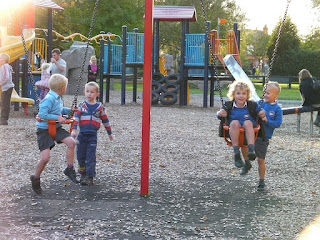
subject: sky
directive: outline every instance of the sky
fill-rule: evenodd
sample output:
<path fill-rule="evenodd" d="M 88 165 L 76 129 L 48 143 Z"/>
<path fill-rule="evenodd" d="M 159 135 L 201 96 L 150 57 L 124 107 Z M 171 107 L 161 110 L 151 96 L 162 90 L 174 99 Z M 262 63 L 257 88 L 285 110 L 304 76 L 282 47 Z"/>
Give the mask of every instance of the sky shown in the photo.
<path fill-rule="evenodd" d="M 248 29 L 255 29 L 262 30 L 266 23 L 267 25 L 269 34 L 271 34 L 276 25 L 280 18 L 282 19 L 284 15 L 287 3 L 287 0 L 235 0 L 237 4 L 246 15 L 249 20 L 247 23 Z M 312 4 L 311 0 L 291 0 L 288 11 L 288 14 L 291 18 L 293 23 L 297 26 L 299 35 L 304 36 L 309 34 L 312 28 L 311 26 L 315 25 L 320 26 L 320 12 L 318 12 L 314 9 L 312 9 Z"/>

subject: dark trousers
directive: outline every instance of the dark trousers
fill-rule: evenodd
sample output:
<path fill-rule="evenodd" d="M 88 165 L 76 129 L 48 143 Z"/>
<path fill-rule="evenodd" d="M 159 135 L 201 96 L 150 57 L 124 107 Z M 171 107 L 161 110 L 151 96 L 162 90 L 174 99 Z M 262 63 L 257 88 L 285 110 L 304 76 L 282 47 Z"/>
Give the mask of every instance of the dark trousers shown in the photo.
<path fill-rule="evenodd" d="M 97 135 L 90 135 L 79 133 L 77 139 L 80 142 L 77 144 L 77 148 L 76 153 L 78 162 L 80 169 L 86 169 L 86 175 L 89 177 L 95 177 L 96 175 L 96 153 L 97 139 Z"/>
<path fill-rule="evenodd" d="M 13 86 L 12 88 L 10 88 L 6 91 L 2 91 L 1 94 L 1 99 L 2 103 L 1 110 L 1 121 L 4 122 L 8 121 L 10 112 L 10 105 L 11 95 L 13 90 Z"/>

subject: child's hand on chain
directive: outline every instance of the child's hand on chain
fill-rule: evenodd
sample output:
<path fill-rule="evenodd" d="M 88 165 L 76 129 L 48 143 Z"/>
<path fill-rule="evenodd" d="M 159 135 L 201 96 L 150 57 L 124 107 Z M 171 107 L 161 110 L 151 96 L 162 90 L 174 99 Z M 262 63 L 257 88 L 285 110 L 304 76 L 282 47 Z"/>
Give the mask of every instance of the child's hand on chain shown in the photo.
<path fill-rule="evenodd" d="M 73 113 L 77 111 L 78 111 L 78 107 L 73 107 L 71 110 Z"/>
<path fill-rule="evenodd" d="M 58 116 L 57 119 L 59 123 L 64 124 L 66 123 L 66 119 L 64 117 L 60 116 Z"/>

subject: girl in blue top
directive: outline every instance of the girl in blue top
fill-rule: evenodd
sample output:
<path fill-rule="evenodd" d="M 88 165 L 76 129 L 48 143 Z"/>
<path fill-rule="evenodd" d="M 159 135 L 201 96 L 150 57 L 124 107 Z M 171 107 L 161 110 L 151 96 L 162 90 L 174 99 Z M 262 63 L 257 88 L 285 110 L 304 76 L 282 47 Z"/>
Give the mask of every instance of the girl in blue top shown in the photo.
<path fill-rule="evenodd" d="M 248 106 L 248 102 L 251 97 L 251 90 L 250 86 L 246 83 L 242 81 L 235 81 L 229 85 L 229 90 L 227 95 L 233 103 L 231 111 L 229 117 L 227 111 L 223 108 L 217 113 L 218 117 L 226 117 L 228 121 L 229 125 L 229 133 L 233 147 L 234 153 L 235 167 L 241 168 L 244 164 L 241 158 L 239 147 L 240 128 L 243 127 L 245 131 L 245 135 L 248 143 L 248 158 L 253 161 L 256 157 L 254 149 L 254 143 L 255 139 L 254 126 L 256 123 L 254 118 L 250 112 Z M 263 110 L 259 112 L 258 106 L 256 103 L 256 111 L 260 118 L 265 117 L 265 113 Z"/>

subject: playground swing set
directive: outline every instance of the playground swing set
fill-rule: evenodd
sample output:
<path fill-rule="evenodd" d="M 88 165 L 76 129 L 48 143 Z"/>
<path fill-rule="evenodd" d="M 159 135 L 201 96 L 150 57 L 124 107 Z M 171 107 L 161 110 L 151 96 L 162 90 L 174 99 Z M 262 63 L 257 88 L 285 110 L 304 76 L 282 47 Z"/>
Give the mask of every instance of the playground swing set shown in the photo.
<path fill-rule="evenodd" d="M 239 66 L 240 63 L 238 44 L 235 44 L 237 40 L 240 41 L 240 38 L 236 39 L 235 34 L 230 33 L 229 36 L 230 40 L 228 46 L 230 52 L 232 52 L 232 55 L 227 55 L 224 59 L 222 57 L 218 32 L 214 31 L 209 32 L 209 27 L 204 6 L 203 0 L 200 0 L 204 19 L 206 32 L 204 36 L 205 43 L 208 47 L 211 56 L 205 56 L 205 61 L 209 62 L 209 58 L 212 66 L 212 77 L 216 80 L 222 106 L 224 106 L 224 101 L 222 95 L 220 84 L 220 76 L 218 76 L 218 69 L 217 62 L 221 62 L 224 68 L 229 70 L 232 73 L 234 66 Z M 99 0 L 96 0 L 95 6 L 90 26 L 90 31 L 87 40 L 87 45 L 79 79 L 76 92 L 74 95 L 73 108 L 77 107 L 77 97 L 79 92 L 79 88 L 84 70 L 85 61 L 89 44 L 91 40 L 91 35 L 97 8 Z M 267 77 L 267 82 L 269 81 L 272 68 L 277 52 L 277 50 L 288 9 L 291 0 L 287 0 L 287 4 L 284 16 L 280 28 L 273 53 Z M 147 195 L 146 189 L 146 185 L 145 181 L 146 177 L 143 172 L 145 172 L 145 163 L 142 159 L 146 157 L 144 151 L 146 143 L 142 145 L 142 153 L 141 194 L 143 195 Z M 24 30 L 20 21 L 19 16 L 19 25 L 23 46 L 27 61 L 29 61 L 27 41 L 24 36 Z M 53 138 L 55 137 L 56 121 L 50 121 L 49 126 L 50 124 L 49 131 Z M 226 124 L 223 128 L 225 140 L 229 146 L 233 146 L 231 142 L 227 137 L 229 129 Z M 241 147 L 246 147 L 245 142 L 245 134 L 242 128 L 239 141 Z M 186 27 L 188 27 L 188 21 L 182 21 L 182 35 L 186 37 Z M 30 75 L 30 80 L 33 86 L 33 90 L 35 89 L 35 85 L 30 64 L 28 63 L 28 68 Z M 156 69 L 149 69 L 149 65 L 146 69 L 144 65 L 144 68 L 153 73 L 153 70 L 160 71 L 160 65 L 156 63 Z M 162 58 L 159 58 L 159 51 L 156 51 L 155 58 L 151 62 L 157 62 Z M 181 64 L 182 68 L 190 63 L 191 68 L 195 67 L 189 62 L 185 65 L 185 55 Z M 205 78 L 208 71 L 208 64 L 204 66 Z M 255 130 L 256 138 L 260 129 L 259 125 Z M 146 16 L 145 23 L 147 23 L 147 8 L 150 8 L 150 5 L 146 5 Z M 66 122 L 69 124 L 73 124 L 72 115 L 70 119 Z M 156 31 L 159 32 L 159 22 L 156 22 Z M 266 85 L 264 86 L 262 97 L 263 100 L 266 89 Z M 149 32 L 144 35 L 150 34 L 150 23 L 146 28 Z M 140 56 L 140 60 L 144 59 L 144 63 L 147 56 Z M 150 38 L 148 43 L 144 43 L 144 46 L 148 46 L 149 51 Z M 237 65 L 231 64 L 232 60 L 237 61 Z M 150 93 L 151 85 L 149 91 L 144 91 L 144 95 Z M 126 64 L 124 64 L 122 70 L 123 73 L 125 70 Z M 185 71 L 181 71 L 182 78 L 184 77 Z M 148 87 L 148 84 L 144 84 L 144 90 Z M 146 122 L 143 119 L 143 129 Z M 39 98 L 36 93 L 37 100 L 39 103 Z M 121 56 L 127 56 L 124 52 Z M 253 85 L 250 79 L 248 83 Z M 259 109 L 261 109 L 262 100 L 260 104 Z M 184 90 L 182 86 L 179 90 Z M 257 94 L 252 97 L 257 98 Z M 145 99 L 144 101 L 144 109 L 145 107 Z M 144 135 L 142 140 L 144 143 Z M 143 50 L 146 54 L 146 49 Z M 150 112 L 150 106 L 148 106 L 149 110 Z M 150 105 L 147 101 L 146 104 Z M 151 5 L 153 9 L 153 3 Z M 126 57 L 122 58 L 126 60 Z M 37 120 L 42 121 L 39 118 Z M 159 42 L 156 43 L 156 47 L 157 45 Z M 149 12 L 148 15 L 150 17 Z M 109 41 L 110 35 L 108 39 Z M 123 74 L 124 78 L 125 74 Z M 150 132 L 150 125 L 149 130 Z"/>
<path fill-rule="evenodd" d="M 276 41 L 276 42 L 268 72 L 266 83 L 269 81 L 272 68 L 277 52 L 278 46 L 281 36 L 282 31 L 287 15 L 288 10 L 290 3 L 291 0 L 287 0 L 287 4 L 283 19 L 282 20 L 278 35 Z M 226 118 L 220 121 L 223 121 L 223 136 L 227 144 L 227 145 L 232 146 L 232 143 L 229 136 L 229 127 L 226 123 Z M 220 95 L 220 99 L 221 103 L 224 108 L 226 107 L 223 98 L 221 90 L 219 77 L 217 74 L 216 66 L 215 61 L 213 61 L 213 65 L 215 76 L 217 80 L 218 92 L 219 90 Z M 244 128 L 241 127 L 240 130 L 239 143 L 239 147 L 249 147 L 246 143 L 245 134 Z M 204 6 L 203 0 L 201 0 L 201 4 L 203 12 L 203 16 L 205 21 L 206 31 L 207 37 L 209 34 L 209 29 L 208 27 L 206 14 Z M 265 138 L 264 126 L 260 127 L 260 125 L 258 124 L 254 129 L 255 136 L 255 140 L 257 138 L 259 130 L 263 131 L 262 132 L 263 138 Z M 209 46 L 212 59 L 214 59 L 215 58 L 212 45 L 209 41 Z M 263 93 L 261 99 L 263 99 L 266 92 L 267 84 L 265 84 L 263 89 Z M 263 101 L 260 101 L 258 113 L 261 109 Z M 253 85 L 251 81 L 247 79 L 243 79 L 247 82 L 250 83 L 251 87 Z M 263 125 L 263 121 L 259 124 Z M 258 120 L 258 115 L 256 120 Z"/>

